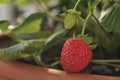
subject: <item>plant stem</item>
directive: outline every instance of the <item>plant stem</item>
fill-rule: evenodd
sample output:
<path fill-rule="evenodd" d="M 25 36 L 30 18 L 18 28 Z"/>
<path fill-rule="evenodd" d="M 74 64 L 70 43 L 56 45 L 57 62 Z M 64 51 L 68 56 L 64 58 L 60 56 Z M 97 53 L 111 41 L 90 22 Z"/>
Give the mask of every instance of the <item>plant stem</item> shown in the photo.
<path fill-rule="evenodd" d="M 89 14 L 85 20 L 84 24 L 83 22 L 83 26 L 82 30 L 81 35 L 84 35 L 86 26 L 88 21 L 92 14 L 90 12 Z"/>
<path fill-rule="evenodd" d="M 102 64 L 115 67 L 120 68 L 120 65 L 107 63 L 103 63 L 99 62 L 101 63 L 97 62 L 93 62 L 93 63 Z"/>
<path fill-rule="evenodd" d="M 34 60 L 38 65 L 43 67 L 47 67 L 47 65 L 45 65 L 42 61 L 41 56 L 35 54 L 33 55 L 32 56 Z"/>
<path fill-rule="evenodd" d="M 57 65 L 60 64 L 60 60 L 56 61 L 49 66 L 53 67 Z"/>
<path fill-rule="evenodd" d="M 73 9 L 76 10 L 76 9 L 78 5 L 81 0 L 78 0 Z"/>
<path fill-rule="evenodd" d="M 46 14 L 51 18 L 57 21 L 58 21 L 62 22 L 63 20 L 62 19 L 51 15 L 51 14 L 42 0 L 35 0 L 36 3 L 40 5 Z"/>
<path fill-rule="evenodd" d="M 103 63 L 107 63 L 105 62 L 110 63 L 120 63 L 120 60 L 92 60 L 92 62 Z"/>

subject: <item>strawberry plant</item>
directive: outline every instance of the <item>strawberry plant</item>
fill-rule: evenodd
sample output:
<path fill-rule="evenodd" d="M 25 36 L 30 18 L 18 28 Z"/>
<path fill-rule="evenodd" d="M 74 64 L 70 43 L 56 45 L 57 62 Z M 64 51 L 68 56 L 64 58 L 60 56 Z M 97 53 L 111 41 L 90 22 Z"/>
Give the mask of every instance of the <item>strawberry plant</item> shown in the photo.
<path fill-rule="evenodd" d="M 77 72 L 92 73 L 103 74 L 98 71 L 97 70 L 99 67 L 101 71 L 105 67 L 106 71 L 102 73 L 104 74 L 111 75 L 119 75 L 120 73 L 115 70 L 120 68 L 120 56 L 119 52 L 120 44 L 119 45 L 120 37 L 120 27 L 119 29 L 120 23 L 119 24 L 120 18 L 120 1 L 118 0 L 70 0 L 72 1 L 66 0 L 55 0 L 59 2 L 58 3 L 57 6 L 48 7 L 47 4 L 53 0 L 16 0 L 18 1 L 10 0 L 3 0 L 5 1 L 0 1 L 0 4 L 3 4 L 13 2 L 19 6 L 20 7 L 29 3 L 35 4 L 36 6 L 41 8 L 42 10 L 43 11 L 36 12 L 25 18 L 21 20 L 23 20 L 20 24 L 19 20 L 17 23 L 19 23 L 13 27 L 15 28 L 9 29 L 9 26 L 11 26 L 10 22 L 5 20 L 0 21 L 0 31 L 6 36 L 13 40 L 16 44 L 12 46 L 10 45 L 3 47 L 1 47 L 0 52 L 0 58 L 4 60 L 11 61 L 15 60 L 20 61 L 26 62 L 30 61 L 30 63 L 34 62 L 35 65 L 38 65 L 43 67 L 47 67 L 60 69 L 64 70 L 68 72 Z M 55 9 L 59 10 L 59 11 L 56 16 L 51 14 L 52 9 L 53 10 Z M 52 29 L 50 23 L 49 25 L 49 20 L 52 20 Z M 65 4 L 68 3 L 70 4 Z M 21 15 L 23 14 L 18 14 Z M 107 73 L 110 72 L 112 73 Z M 97 69 L 96 68 L 97 65 Z"/>

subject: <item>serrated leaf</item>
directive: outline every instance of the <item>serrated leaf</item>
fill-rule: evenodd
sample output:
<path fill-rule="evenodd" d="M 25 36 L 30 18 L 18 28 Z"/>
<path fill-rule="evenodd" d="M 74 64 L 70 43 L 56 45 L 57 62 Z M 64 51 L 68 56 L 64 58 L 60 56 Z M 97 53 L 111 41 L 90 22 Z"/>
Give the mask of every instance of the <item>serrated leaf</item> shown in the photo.
<path fill-rule="evenodd" d="M 37 13 L 33 14 L 26 19 L 23 23 L 24 24 L 22 24 L 13 30 L 13 33 L 31 33 L 38 32 L 40 30 L 40 26 L 42 22 L 42 19 L 44 15 L 43 13 Z"/>
<path fill-rule="evenodd" d="M 120 2 L 119 2 L 115 4 L 108 9 L 106 13 L 101 19 L 101 23 L 105 28 L 108 32 L 112 32 L 111 31 L 120 33 Z"/>
<path fill-rule="evenodd" d="M 0 4 L 6 4 L 12 2 L 12 0 L 0 0 Z"/>
<path fill-rule="evenodd" d="M 90 47 L 92 50 L 96 48 L 97 46 L 95 43 L 94 45 L 90 45 Z"/>
<path fill-rule="evenodd" d="M 64 30 L 61 30 L 55 33 L 48 38 L 45 43 L 43 48 L 41 50 L 41 54 L 44 50 L 45 51 L 49 49 L 61 41 L 62 41 L 63 37 L 67 34 L 67 30 L 63 29 Z"/>
<path fill-rule="evenodd" d="M 76 37 L 83 39 L 86 43 L 91 44 L 93 42 L 93 38 L 88 36 L 88 34 L 84 34 L 86 35 L 79 35 Z"/>
<path fill-rule="evenodd" d="M 7 48 L 3 49 L 0 50 L 0 58 L 1 58 L 8 61 L 15 60 L 17 59 L 29 57 L 40 50 L 43 45 L 45 40 L 31 40 L 21 43 L 15 45 Z"/>
<path fill-rule="evenodd" d="M 0 31 L 1 29 L 3 33 L 7 34 L 8 30 L 8 26 L 11 24 L 7 21 L 0 21 Z"/>

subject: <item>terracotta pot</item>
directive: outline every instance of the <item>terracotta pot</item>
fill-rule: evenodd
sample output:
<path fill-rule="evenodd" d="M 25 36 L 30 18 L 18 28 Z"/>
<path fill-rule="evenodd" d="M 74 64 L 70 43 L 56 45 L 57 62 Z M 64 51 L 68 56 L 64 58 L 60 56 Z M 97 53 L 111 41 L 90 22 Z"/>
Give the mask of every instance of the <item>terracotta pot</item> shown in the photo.
<path fill-rule="evenodd" d="M 73 73 L 75 74 L 71 73 L 68 73 L 64 71 L 52 69 L 44 68 L 39 67 L 27 64 L 16 62 L 8 62 L 1 60 L 0 61 L 0 80 L 120 80 L 120 77 L 103 76 L 102 76 L 87 74 Z"/>

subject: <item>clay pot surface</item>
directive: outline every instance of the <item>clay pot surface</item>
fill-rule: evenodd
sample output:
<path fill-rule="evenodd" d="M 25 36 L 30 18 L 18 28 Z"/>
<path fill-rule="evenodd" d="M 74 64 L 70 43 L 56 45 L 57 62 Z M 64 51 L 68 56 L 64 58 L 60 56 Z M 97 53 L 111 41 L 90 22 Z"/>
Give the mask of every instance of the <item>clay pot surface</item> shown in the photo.
<path fill-rule="evenodd" d="M 54 69 L 44 68 L 36 66 L 23 63 L 17 62 L 9 62 L 1 60 L 0 61 L 0 80 L 120 80 L 120 77 L 104 76 L 100 75 L 102 76 L 89 74 L 73 73 L 68 73 L 64 71 Z"/>

